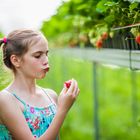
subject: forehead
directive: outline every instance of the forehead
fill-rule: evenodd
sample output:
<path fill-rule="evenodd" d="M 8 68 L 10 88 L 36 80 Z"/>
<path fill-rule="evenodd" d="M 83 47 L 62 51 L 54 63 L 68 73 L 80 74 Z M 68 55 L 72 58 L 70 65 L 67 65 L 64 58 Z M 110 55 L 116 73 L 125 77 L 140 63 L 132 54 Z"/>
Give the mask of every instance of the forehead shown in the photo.
<path fill-rule="evenodd" d="M 34 43 L 28 48 L 28 52 L 34 53 L 39 51 L 43 51 L 43 52 L 48 50 L 48 43 L 46 39 L 42 38 L 40 39 Z"/>

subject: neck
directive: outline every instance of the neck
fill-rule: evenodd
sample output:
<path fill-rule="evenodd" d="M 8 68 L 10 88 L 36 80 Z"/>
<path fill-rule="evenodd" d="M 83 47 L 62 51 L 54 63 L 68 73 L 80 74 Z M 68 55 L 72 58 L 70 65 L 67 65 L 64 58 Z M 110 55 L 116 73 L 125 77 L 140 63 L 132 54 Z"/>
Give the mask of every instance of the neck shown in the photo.
<path fill-rule="evenodd" d="M 14 74 L 14 80 L 12 84 L 10 85 L 9 89 L 18 93 L 23 93 L 21 92 L 27 93 L 32 95 L 36 93 L 36 80 L 25 76 L 23 75 L 16 74 L 15 76 Z"/>

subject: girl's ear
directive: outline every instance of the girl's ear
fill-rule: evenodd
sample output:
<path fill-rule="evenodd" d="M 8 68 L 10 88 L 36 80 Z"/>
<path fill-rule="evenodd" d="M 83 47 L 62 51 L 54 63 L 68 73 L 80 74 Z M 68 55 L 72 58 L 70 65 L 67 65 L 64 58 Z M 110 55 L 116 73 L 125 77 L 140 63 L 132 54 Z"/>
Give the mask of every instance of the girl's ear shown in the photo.
<path fill-rule="evenodd" d="M 19 68 L 21 63 L 21 58 L 13 54 L 12 56 L 11 54 L 10 60 L 13 65 L 15 68 Z"/>

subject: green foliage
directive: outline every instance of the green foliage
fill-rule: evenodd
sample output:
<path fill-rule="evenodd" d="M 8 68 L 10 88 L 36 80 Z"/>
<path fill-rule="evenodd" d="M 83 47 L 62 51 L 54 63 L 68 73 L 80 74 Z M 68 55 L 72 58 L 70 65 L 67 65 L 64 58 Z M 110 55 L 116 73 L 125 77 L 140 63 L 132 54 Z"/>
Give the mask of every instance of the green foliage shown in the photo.
<path fill-rule="evenodd" d="M 121 68 L 117 68 L 109 67 L 102 65 L 98 65 L 97 73 L 98 83 L 98 94 L 99 110 L 98 112 L 99 116 L 99 120 L 100 140 L 139 140 L 140 136 L 140 129 L 139 124 L 140 116 L 139 118 L 140 108 L 139 102 L 140 100 L 140 86 L 139 88 L 140 83 L 139 78 L 140 80 L 140 75 L 139 71 L 137 72 L 133 72 L 127 69 Z M 60 56 L 54 55 L 52 51 L 49 57 L 51 68 L 49 72 L 44 79 L 37 81 L 38 84 L 44 87 L 53 89 L 59 94 L 63 86 L 64 81 L 69 80 L 67 79 L 75 78 L 78 82 L 80 89 L 80 94 L 76 101 L 74 105 L 71 109 L 65 121 L 60 133 L 61 139 L 68 140 L 94 140 L 95 135 L 94 120 L 93 122 L 94 111 L 93 107 L 94 103 L 93 88 L 93 63 L 85 61 L 75 59 L 65 58 L 61 58 Z M 10 74 L 6 73 L 1 73 L 0 80 L 0 89 L 6 87 L 10 82 Z M 135 86 L 131 78 L 132 74 L 135 74 Z M 132 89 L 137 92 L 132 94 Z"/>
<path fill-rule="evenodd" d="M 140 129 L 138 125 L 139 115 L 139 111 L 140 107 L 139 104 L 140 98 L 139 94 L 140 88 L 139 89 L 140 81 L 139 83 L 140 73 L 135 71 L 135 78 L 136 85 L 133 84 L 131 80 L 132 72 L 127 69 L 121 68 L 117 68 L 107 67 L 99 64 L 97 76 L 98 78 L 98 88 L 99 94 L 98 92 L 99 104 L 99 118 L 100 140 L 125 140 L 123 139 L 131 140 L 139 140 L 140 135 L 139 134 Z M 90 140 L 94 139 L 95 135 L 95 131 L 93 119 L 94 113 L 93 105 L 94 101 L 93 90 L 93 64 L 85 61 L 74 59 L 73 60 L 68 58 L 66 59 L 56 55 L 54 57 L 53 52 L 50 57 L 51 68 L 49 73 L 44 80 L 37 82 L 41 85 L 45 87 L 49 87 L 55 89 L 58 94 L 59 94 L 63 86 L 64 81 L 69 79 L 73 77 L 78 81 L 80 89 L 80 94 L 74 106 L 70 111 L 62 128 L 60 134 L 62 139 L 69 140 L 74 139 L 79 140 L 77 139 L 83 140 L 87 139 Z M 136 97 L 137 98 L 133 99 L 132 89 L 133 85 L 136 90 Z M 133 103 L 135 104 L 136 108 L 132 108 Z"/>
<path fill-rule="evenodd" d="M 111 33 L 111 28 L 119 27 L 120 26 L 124 26 L 136 23 L 138 23 L 140 18 L 140 3 L 135 1 L 131 2 L 132 1 L 122 0 L 99 0 L 101 1 L 95 0 L 83 0 L 71 0 L 64 2 L 58 9 L 56 15 L 53 16 L 49 21 L 45 21 L 42 26 L 41 29 L 48 38 L 52 38 L 56 43 L 59 46 L 64 46 L 70 44 L 71 40 L 76 40 L 75 46 L 80 45 L 81 47 L 81 41 L 82 43 L 83 41 L 84 45 L 90 44 L 95 45 L 95 41 L 97 41 L 101 35 L 102 33 L 106 32 Z M 85 41 L 81 40 L 81 33 L 85 38 L 85 36 L 89 38 Z M 100 27 L 100 32 L 99 30 Z"/>
<path fill-rule="evenodd" d="M 0 38 L 2 38 L 4 36 L 2 32 L 0 32 Z"/>

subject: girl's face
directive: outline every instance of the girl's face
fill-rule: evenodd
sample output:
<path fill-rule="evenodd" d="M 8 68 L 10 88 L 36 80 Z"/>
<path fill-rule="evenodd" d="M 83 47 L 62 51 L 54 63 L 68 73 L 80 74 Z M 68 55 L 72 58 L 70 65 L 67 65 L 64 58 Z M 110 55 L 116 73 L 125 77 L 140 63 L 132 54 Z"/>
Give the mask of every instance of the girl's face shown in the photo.
<path fill-rule="evenodd" d="M 41 39 L 41 41 L 40 41 L 34 45 L 29 47 L 27 52 L 23 57 L 22 62 L 20 68 L 21 72 L 25 75 L 29 77 L 37 79 L 41 79 L 45 77 L 46 73 L 49 71 L 48 56 L 48 44 L 46 40 Z"/>

